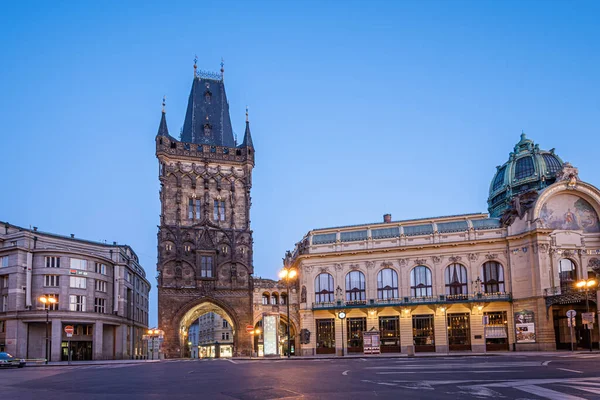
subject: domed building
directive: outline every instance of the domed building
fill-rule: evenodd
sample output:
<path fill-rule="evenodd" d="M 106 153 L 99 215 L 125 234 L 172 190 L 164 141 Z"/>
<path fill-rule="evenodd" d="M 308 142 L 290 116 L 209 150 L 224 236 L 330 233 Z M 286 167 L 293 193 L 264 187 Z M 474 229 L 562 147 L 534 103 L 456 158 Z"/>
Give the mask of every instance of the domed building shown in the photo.
<path fill-rule="evenodd" d="M 512 199 L 516 196 L 533 190 L 539 191 L 555 182 L 557 174 L 563 166 L 563 161 L 555 154 L 554 149 L 548 151 L 540 150 L 539 146 L 529 139 L 522 132 L 521 139 L 514 147 L 514 151 L 509 154 L 509 160 L 501 166 L 497 166 L 497 171 L 491 183 L 488 201 L 488 210 L 491 217 L 501 217 L 509 207 Z"/>
<path fill-rule="evenodd" d="M 488 202 L 489 214 L 477 213 L 394 221 L 389 213 L 384 215 L 383 221 L 310 230 L 297 244 L 287 264 L 298 271 L 300 342 L 296 344 L 301 355 L 388 352 L 412 354 L 416 352 L 540 350 L 570 349 L 570 322 L 566 311 L 575 310 L 573 341 L 575 348 L 598 348 L 599 339 L 597 305 L 600 295 L 597 289 L 600 273 L 600 189 L 579 179 L 577 168 L 562 160 L 553 150 L 545 151 L 523 134 L 506 162 L 498 167 L 490 187 Z"/>

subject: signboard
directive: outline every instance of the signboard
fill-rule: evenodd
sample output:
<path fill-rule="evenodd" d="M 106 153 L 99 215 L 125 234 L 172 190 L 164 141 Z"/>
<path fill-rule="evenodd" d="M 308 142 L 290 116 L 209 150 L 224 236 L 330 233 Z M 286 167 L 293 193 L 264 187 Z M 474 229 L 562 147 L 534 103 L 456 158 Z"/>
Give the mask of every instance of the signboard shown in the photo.
<path fill-rule="evenodd" d="M 64 327 L 64 331 L 66 334 L 67 338 L 71 338 L 73 335 L 74 331 L 74 327 L 72 325 L 68 325 Z"/>
<path fill-rule="evenodd" d="M 566 316 L 570 318 L 574 318 L 576 315 L 577 314 L 575 310 L 569 310 L 566 312 Z"/>
<path fill-rule="evenodd" d="M 526 310 L 522 311 L 514 314 L 515 320 L 516 339 L 516 343 L 536 343 L 534 312 Z"/>
<path fill-rule="evenodd" d="M 364 354 L 380 354 L 380 335 L 379 331 L 368 331 L 363 333 L 363 350 Z"/>
<path fill-rule="evenodd" d="M 590 325 L 594 323 L 594 313 L 592 312 L 584 312 L 586 313 L 582 313 L 582 324 L 586 324 Z M 589 327 L 588 328 L 589 330 Z"/>
<path fill-rule="evenodd" d="M 274 356 L 278 354 L 277 326 L 277 317 L 274 315 L 265 315 L 263 318 L 263 328 L 264 356 Z"/>
<path fill-rule="evenodd" d="M 253 333 L 254 331 L 254 327 L 251 325 L 247 325 L 246 328 L 247 333 Z"/>

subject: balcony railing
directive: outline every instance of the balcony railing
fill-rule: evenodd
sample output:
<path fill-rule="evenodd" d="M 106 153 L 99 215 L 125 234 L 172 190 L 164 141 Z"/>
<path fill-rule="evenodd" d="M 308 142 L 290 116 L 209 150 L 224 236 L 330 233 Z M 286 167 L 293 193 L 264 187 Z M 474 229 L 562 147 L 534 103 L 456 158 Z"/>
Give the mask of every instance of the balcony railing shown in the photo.
<path fill-rule="evenodd" d="M 424 304 L 448 304 L 457 303 L 507 301 L 512 301 L 511 294 L 506 292 L 499 292 L 495 293 L 482 293 L 459 295 L 446 295 L 415 297 L 408 297 L 385 299 L 370 299 L 366 301 L 342 301 L 313 303 L 312 309 L 327 309 L 350 308 L 364 308 L 392 306 L 410 306 Z"/>

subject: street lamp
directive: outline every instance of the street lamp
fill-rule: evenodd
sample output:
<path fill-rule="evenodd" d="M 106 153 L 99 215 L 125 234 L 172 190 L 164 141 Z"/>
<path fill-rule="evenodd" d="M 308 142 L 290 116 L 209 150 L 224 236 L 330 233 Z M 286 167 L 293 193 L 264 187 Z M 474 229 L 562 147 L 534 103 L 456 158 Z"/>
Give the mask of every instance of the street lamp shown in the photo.
<path fill-rule="evenodd" d="M 279 276 L 281 279 L 285 280 L 287 293 L 286 299 L 287 313 L 287 357 L 290 358 L 291 350 L 290 323 L 291 325 L 290 316 L 290 295 L 289 284 L 290 280 L 296 277 L 297 273 L 296 269 L 289 264 L 291 255 L 288 251 L 284 260 L 284 268 L 280 271 Z"/>
<path fill-rule="evenodd" d="M 589 313 L 589 301 L 588 292 L 589 288 L 591 288 L 597 285 L 597 281 L 592 278 L 590 278 L 586 280 L 580 280 L 580 281 L 576 283 L 576 287 L 580 289 L 585 289 L 586 308 L 586 312 Z M 592 329 L 587 329 L 588 331 L 589 343 L 590 348 L 590 352 L 592 352 L 592 332 L 593 326 L 592 324 Z"/>
<path fill-rule="evenodd" d="M 39 298 L 39 301 L 43 303 L 46 311 L 46 340 L 45 355 L 46 353 L 45 360 L 45 364 L 48 364 L 49 358 L 49 314 L 50 306 L 56 303 L 56 298 L 48 295 L 44 295 Z"/>
<path fill-rule="evenodd" d="M 346 314 L 344 311 L 340 311 L 337 315 L 340 320 L 341 324 L 341 344 L 342 356 L 344 356 L 344 338 L 343 331 L 344 319 L 346 318 Z M 336 289 L 336 296 L 337 304 L 341 306 L 342 302 L 343 291 L 339 285 Z"/>

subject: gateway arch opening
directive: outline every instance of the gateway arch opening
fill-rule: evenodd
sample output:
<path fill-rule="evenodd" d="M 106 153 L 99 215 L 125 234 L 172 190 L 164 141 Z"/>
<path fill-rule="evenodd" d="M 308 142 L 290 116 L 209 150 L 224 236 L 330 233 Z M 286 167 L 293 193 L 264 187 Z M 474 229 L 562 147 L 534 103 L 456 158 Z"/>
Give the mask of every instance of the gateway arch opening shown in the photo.
<path fill-rule="evenodd" d="M 181 318 L 179 325 L 179 339 L 182 357 L 191 358 L 221 358 L 232 357 L 235 353 L 236 347 L 236 339 L 237 327 L 234 318 L 222 308 L 215 304 L 210 302 L 203 302 L 192 308 Z"/>

